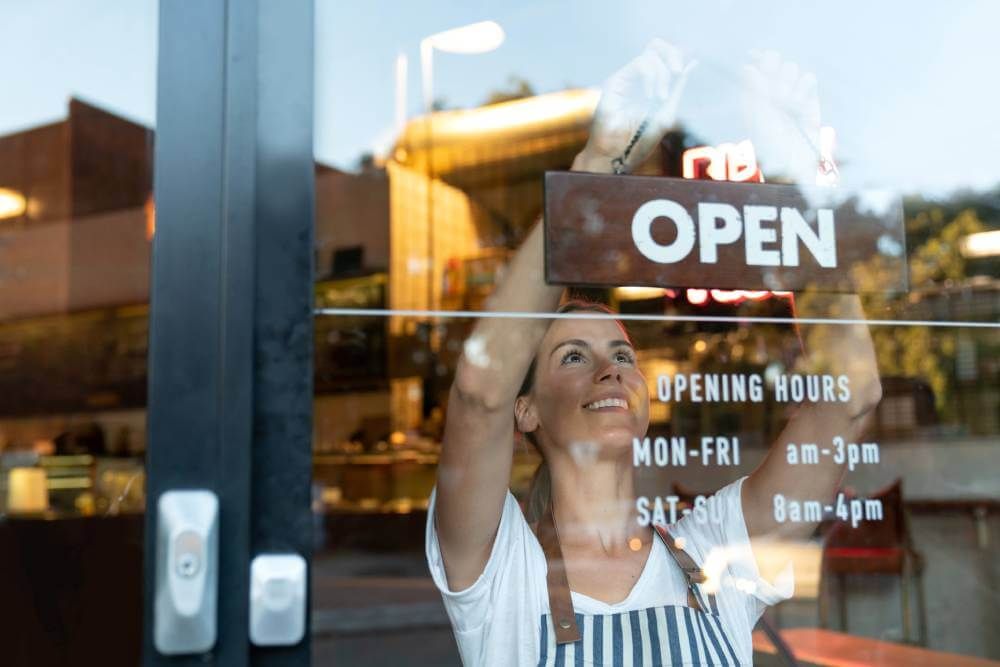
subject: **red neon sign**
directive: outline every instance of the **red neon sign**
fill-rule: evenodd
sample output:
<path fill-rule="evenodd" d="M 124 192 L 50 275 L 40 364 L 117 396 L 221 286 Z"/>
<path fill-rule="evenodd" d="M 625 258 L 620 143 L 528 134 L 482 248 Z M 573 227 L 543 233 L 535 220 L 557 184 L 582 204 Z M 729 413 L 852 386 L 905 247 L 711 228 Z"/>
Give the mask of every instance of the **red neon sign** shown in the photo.
<path fill-rule="evenodd" d="M 682 174 L 684 178 L 690 179 L 725 180 L 737 182 L 764 182 L 764 178 L 758 165 L 752 143 L 748 139 L 738 143 L 724 143 L 717 146 L 700 146 L 685 151 L 682 156 Z"/>
<path fill-rule="evenodd" d="M 685 151 L 682 155 L 682 176 L 689 179 L 726 180 L 740 182 L 764 182 L 764 178 L 757 162 L 753 144 L 748 139 L 737 143 L 724 143 L 717 146 L 700 146 Z M 790 297 L 792 292 L 774 292 L 759 290 L 729 290 L 688 288 L 685 295 L 689 303 L 696 305 L 705 305 L 710 299 L 717 302 L 736 305 L 745 301 L 760 301 L 774 296 Z M 671 289 L 667 292 L 672 298 L 676 295 Z"/>
<path fill-rule="evenodd" d="M 710 300 L 720 303 L 737 305 L 746 301 L 759 301 L 774 297 L 790 297 L 792 293 L 784 291 L 763 291 L 707 289 L 693 288 L 688 288 L 685 293 L 688 302 L 694 305 L 705 305 Z M 668 289 L 668 296 L 675 297 L 676 293 Z"/>

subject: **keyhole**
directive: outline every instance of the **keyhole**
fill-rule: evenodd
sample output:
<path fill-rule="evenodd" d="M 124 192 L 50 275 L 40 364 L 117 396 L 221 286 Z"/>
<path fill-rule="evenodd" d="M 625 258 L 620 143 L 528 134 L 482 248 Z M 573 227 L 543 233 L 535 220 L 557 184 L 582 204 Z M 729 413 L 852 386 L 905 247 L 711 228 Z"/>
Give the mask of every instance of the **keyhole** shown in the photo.
<path fill-rule="evenodd" d="M 178 556 L 176 568 L 178 575 L 184 578 L 193 578 L 198 572 L 200 564 L 198 557 L 192 553 L 183 553 Z"/>

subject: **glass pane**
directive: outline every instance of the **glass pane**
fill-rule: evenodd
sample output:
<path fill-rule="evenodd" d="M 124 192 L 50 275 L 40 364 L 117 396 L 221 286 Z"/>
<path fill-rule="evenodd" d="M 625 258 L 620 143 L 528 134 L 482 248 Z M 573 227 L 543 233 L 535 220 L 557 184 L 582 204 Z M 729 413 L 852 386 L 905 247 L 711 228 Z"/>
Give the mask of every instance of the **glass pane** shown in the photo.
<path fill-rule="evenodd" d="M 314 653 L 316 664 L 461 664 L 536 664 L 553 655 L 599 664 L 626 649 L 670 665 L 669 658 L 781 665 L 784 650 L 812 665 L 838 658 L 865 664 L 963 664 L 962 659 L 1000 659 L 996 576 L 1000 399 L 1000 184 L 992 66 L 1000 54 L 988 30 L 1000 17 L 990 2 L 945 6 L 709 2 L 681 8 L 667 3 L 553 3 L 469 9 L 436 5 L 316 6 L 316 284 Z M 572 595 L 546 581 L 555 533 Z M 672 538 L 709 579 L 687 591 Z M 685 629 L 695 621 L 710 623 L 718 644 Z M 560 316 L 551 314 L 568 297 L 587 302 Z M 532 234 L 548 206 L 546 238 Z"/>
<path fill-rule="evenodd" d="M 144 495 L 147 317 L 150 242 L 156 222 L 151 191 L 157 33 L 157 2 L 95 3 L 5 3 L 0 34 L 0 58 L 7 64 L 0 76 L 5 103 L 0 106 L 0 532 L 0 571 L 3 576 L 0 633 L 6 663 L 21 665 L 66 664 L 137 664 L 142 637 L 142 518 Z"/>

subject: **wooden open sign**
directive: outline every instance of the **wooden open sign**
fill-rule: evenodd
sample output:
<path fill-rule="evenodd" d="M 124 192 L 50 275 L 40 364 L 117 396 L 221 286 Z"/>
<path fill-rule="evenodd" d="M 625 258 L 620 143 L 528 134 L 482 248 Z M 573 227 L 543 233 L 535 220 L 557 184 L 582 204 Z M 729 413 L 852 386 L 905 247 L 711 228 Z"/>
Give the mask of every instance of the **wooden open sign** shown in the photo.
<path fill-rule="evenodd" d="M 618 176 L 571 172 L 547 172 L 545 176 L 545 247 L 546 281 L 551 284 L 595 286 L 623 285 L 795 291 L 810 288 L 832 292 L 899 292 L 907 290 L 905 241 L 901 198 L 882 191 L 853 191 L 842 188 L 740 183 L 637 176 Z"/>

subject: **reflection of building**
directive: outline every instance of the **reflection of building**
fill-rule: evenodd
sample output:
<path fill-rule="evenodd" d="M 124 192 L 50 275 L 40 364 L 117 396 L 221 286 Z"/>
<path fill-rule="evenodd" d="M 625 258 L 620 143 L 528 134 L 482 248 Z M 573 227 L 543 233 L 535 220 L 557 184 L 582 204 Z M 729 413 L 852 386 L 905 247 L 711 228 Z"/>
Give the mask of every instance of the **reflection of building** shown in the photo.
<path fill-rule="evenodd" d="M 409 124 L 399 140 L 387 166 L 391 187 L 392 271 L 391 305 L 396 308 L 440 307 L 446 268 L 450 259 L 464 260 L 488 249 L 514 247 L 542 210 L 543 198 L 541 175 L 547 169 L 566 169 L 585 142 L 596 97 L 592 91 L 567 91 L 473 109 L 434 113 L 431 120 L 433 143 L 428 143 L 427 121 L 420 118 Z M 428 169 L 433 173 L 431 209 L 433 220 L 428 222 Z M 427 304 L 427 280 L 431 280 L 433 303 Z M 435 263 L 429 270 L 421 261 L 432 257 Z M 428 234 L 428 224 L 433 225 L 433 234 Z"/>
<path fill-rule="evenodd" d="M 585 142 L 596 95 L 590 91 L 569 91 L 468 110 L 440 112 L 428 119 L 419 117 L 406 127 L 386 165 L 389 193 L 389 247 L 388 306 L 404 310 L 478 310 L 496 283 L 511 252 L 540 213 L 543 200 L 541 174 L 547 169 L 566 169 Z M 343 442 L 351 431 L 370 453 L 381 431 L 391 427 L 402 449 L 415 444 L 414 435 L 421 430 L 431 437 L 430 453 L 401 458 L 382 452 L 354 455 L 346 460 L 341 453 L 323 454 L 317 458 L 316 478 L 333 490 L 330 494 L 340 505 L 370 507 L 420 506 L 426 502 L 436 462 L 434 437 L 440 429 L 438 405 L 444 402 L 457 356 L 471 319 L 453 318 L 432 321 L 416 317 L 392 317 L 388 324 L 388 395 L 375 390 L 318 398 L 316 405 L 316 444 L 318 451 L 351 451 Z M 516 468 L 515 473 L 530 474 L 531 463 L 523 470 Z M 343 465 L 349 459 L 356 467 Z"/>
<path fill-rule="evenodd" d="M 55 446 L 78 426 L 91 420 L 85 414 L 74 421 L 66 414 L 102 412 L 101 426 L 110 435 L 127 432 L 128 438 L 110 437 L 108 451 L 115 454 L 142 449 L 144 428 L 142 414 L 129 410 L 144 405 L 147 326 L 144 306 L 149 290 L 149 232 L 152 224 L 151 205 L 152 134 L 144 127 L 77 100 L 70 100 L 68 119 L 0 138 L 0 186 L 25 199 L 24 214 L 0 220 L 0 380 L 0 448 L 31 447 L 38 441 Z"/>
<path fill-rule="evenodd" d="M 390 306 L 395 309 L 479 309 L 483 295 L 491 289 L 506 258 L 541 212 L 543 200 L 541 174 L 547 169 L 566 169 L 585 142 L 597 95 L 593 91 L 573 90 L 465 110 L 441 112 L 411 122 L 398 140 L 388 164 L 391 207 L 391 235 Z M 414 319 L 394 318 L 389 327 L 394 350 L 393 414 L 399 428 L 414 427 L 422 415 L 409 398 L 418 394 L 425 407 L 439 402 L 439 396 L 423 396 L 424 390 L 440 394 L 447 388 L 447 374 L 436 383 L 426 383 L 426 375 L 437 375 L 434 369 L 415 369 L 406 375 L 419 324 Z M 455 357 L 446 344 L 462 337 L 467 322 L 448 323 L 454 330 L 431 343 L 432 353 Z"/>
<path fill-rule="evenodd" d="M 0 187 L 27 200 L 23 214 L 0 221 L 0 450 L 30 447 L 73 431 L 77 424 L 94 420 L 112 435 L 126 430 L 131 436 L 121 447 L 134 453 L 144 449 L 150 248 L 156 220 L 151 194 L 153 133 L 149 129 L 77 100 L 70 101 L 68 119 L 0 138 Z M 388 262 L 388 181 L 384 170 L 372 169 L 356 175 L 316 166 L 316 247 L 317 297 L 320 304 L 384 307 Z M 341 320 L 317 345 L 317 388 L 321 393 L 382 388 L 381 415 L 388 410 L 385 363 L 384 326 L 379 330 L 379 321 L 367 320 L 362 328 Z M 362 356 L 351 339 L 365 333 Z"/>
<path fill-rule="evenodd" d="M 37 223 L 63 221 L 111 211 L 141 207 L 151 189 L 152 159 L 152 134 L 148 129 L 74 98 L 69 104 L 69 114 L 65 120 L 0 137 L 0 184 L 22 194 L 28 203 L 23 216 L 5 220 L 4 224 L 32 225 Z"/>
<path fill-rule="evenodd" d="M 24 215 L 0 221 L 0 320 L 142 302 L 149 292 L 147 218 L 144 206 L 151 193 L 152 136 L 145 128 L 74 99 L 70 101 L 68 119 L 0 138 L 0 186 L 20 194 L 27 201 Z"/>

